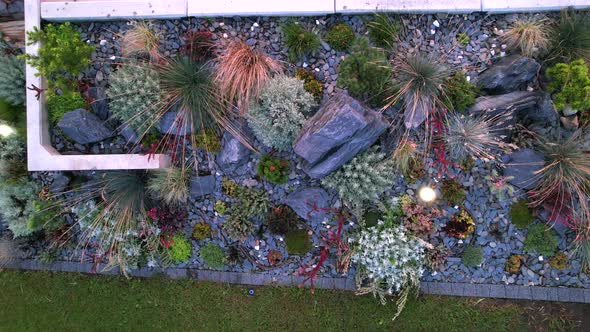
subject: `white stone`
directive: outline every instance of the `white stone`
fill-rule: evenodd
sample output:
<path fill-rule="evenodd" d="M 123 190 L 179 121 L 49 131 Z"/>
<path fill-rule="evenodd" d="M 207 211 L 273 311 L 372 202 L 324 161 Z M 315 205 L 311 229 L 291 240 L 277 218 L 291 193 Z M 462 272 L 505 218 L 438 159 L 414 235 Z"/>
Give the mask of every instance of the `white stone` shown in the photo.
<path fill-rule="evenodd" d="M 107 41 L 105 40 L 100 40 L 99 44 L 102 46 L 105 46 L 107 43 Z"/>
<path fill-rule="evenodd" d="M 439 24 L 438 20 L 435 20 L 433 23 L 434 26 L 438 28 L 439 26 L 440 28 L 440 22 Z"/>
<path fill-rule="evenodd" d="M 116 60 L 116 55 L 115 57 L 114 55 L 110 57 L 110 60 Z"/>

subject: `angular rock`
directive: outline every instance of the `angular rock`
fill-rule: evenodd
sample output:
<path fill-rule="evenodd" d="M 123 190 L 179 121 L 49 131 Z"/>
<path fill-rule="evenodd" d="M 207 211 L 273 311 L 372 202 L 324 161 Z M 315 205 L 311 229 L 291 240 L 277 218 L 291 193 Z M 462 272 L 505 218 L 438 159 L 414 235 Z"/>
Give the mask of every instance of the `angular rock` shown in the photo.
<path fill-rule="evenodd" d="M 353 98 L 344 93 L 338 93 L 329 99 L 312 118 L 308 119 L 294 145 L 294 151 L 306 161 L 303 168 L 305 172 L 313 178 L 322 178 L 337 169 L 350 160 L 356 155 L 372 145 L 385 130 L 388 126 L 382 115 L 367 108 Z"/>
<path fill-rule="evenodd" d="M 532 189 L 536 186 L 539 176 L 535 173 L 544 167 L 545 163 L 543 155 L 530 149 L 526 148 L 512 153 L 508 156 L 509 158 L 505 165 L 504 172 L 504 176 L 511 176 L 514 178 L 508 182 L 519 188 L 527 190 Z"/>
<path fill-rule="evenodd" d="M 235 137 L 229 132 L 225 131 L 223 135 L 221 143 L 222 145 L 221 149 L 216 156 L 216 162 L 219 168 L 225 173 L 231 173 L 243 165 L 248 162 L 251 152 L 252 151 L 242 144 L 239 139 Z"/>
<path fill-rule="evenodd" d="M 59 172 L 53 176 L 53 180 L 50 186 L 49 185 L 49 190 L 53 193 L 60 193 L 64 191 L 70 182 L 70 178 L 63 174 L 63 173 Z"/>
<path fill-rule="evenodd" d="M 88 95 L 92 100 L 91 108 L 92 106 L 92 112 L 98 116 L 103 121 L 107 119 L 109 115 L 108 106 L 108 102 L 106 93 L 106 89 L 102 87 L 90 87 L 88 91 Z"/>
<path fill-rule="evenodd" d="M 484 113 L 491 115 L 495 115 L 509 112 L 513 115 L 515 120 L 519 118 L 519 114 L 531 113 L 536 110 L 540 97 L 539 92 L 519 91 L 515 91 L 510 93 L 493 96 L 484 96 L 477 98 L 475 104 L 468 109 L 469 114 L 476 115 Z"/>
<path fill-rule="evenodd" d="M 97 116 L 83 109 L 79 109 L 65 113 L 58 123 L 58 127 L 62 130 L 65 135 L 77 143 L 84 144 L 98 142 L 114 136 L 113 130 L 106 126 L 104 124 Z"/>
<path fill-rule="evenodd" d="M 477 83 L 483 91 L 493 94 L 499 94 L 508 93 L 526 87 L 526 84 L 534 80 L 541 66 L 534 59 L 517 55 L 513 55 L 504 58 L 482 73 L 477 79 Z"/>
<path fill-rule="evenodd" d="M 205 176 L 198 176 L 192 177 L 190 182 L 191 190 L 191 197 L 202 197 L 211 194 L 215 192 L 215 177 L 212 175 Z"/>
<path fill-rule="evenodd" d="M 315 220 L 316 221 L 322 221 L 327 214 L 326 212 L 312 212 L 312 208 L 314 204 L 319 208 L 329 208 L 330 198 L 327 192 L 321 188 L 309 187 L 311 188 L 301 188 L 291 193 L 286 197 L 285 202 L 290 207 L 302 218 L 309 221 Z"/>
<path fill-rule="evenodd" d="M 181 123 L 177 118 L 177 112 L 173 111 L 174 112 L 168 112 L 164 114 L 161 118 L 159 123 L 158 130 L 163 134 L 167 134 L 183 136 L 194 133 L 193 132 L 191 123 Z"/>

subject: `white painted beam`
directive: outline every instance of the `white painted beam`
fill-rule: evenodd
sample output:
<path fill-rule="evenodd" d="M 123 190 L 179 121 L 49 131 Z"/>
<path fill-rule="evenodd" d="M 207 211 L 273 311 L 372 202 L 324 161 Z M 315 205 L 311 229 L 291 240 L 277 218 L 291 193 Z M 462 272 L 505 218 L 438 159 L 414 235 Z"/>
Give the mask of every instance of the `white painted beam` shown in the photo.
<path fill-rule="evenodd" d="M 476 12 L 481 10 L 481 0 L 335 0 L 335 11 L 338 13 L 351 13 L 391 12 L 408 13 L 467 13 Z"/>
<path fill-rule="evenodd" d="M 106 20 L 136 18 L 177 18 L 186 16 L 186 0 L 98 0 L 94 1 L 81 0 L 77 1 L 45 1 L 41 2 L 41 17 L 46 20 L 59 21 L 94 20 Z"/>
<path fill-rule="evenodd" d="M 62 155 L 52 147 L 49 134 L 49 125 L 45 108 L 45 99 L 43 94 L 38 101 L 34 91 L 26 90 L 27 114 L 27 155 L 28 171 L 80 170 L 107 170 L 130 169 L 149 169 L 164 168 L 169 166 L 170 161 L 168 156 L 160 154 L 155 155 L 150 158 L 146 155 L 130 154 L 104 155 Z M 39 26 L 41 19 L 40 12 L 40 0 L 25 0 L 25 27 L 28 32 Z M 35 86 L 42 88 L 46 87 L 44 80 L 37 73 L 36 69 L 26 64 L 26 81 L 27 87 Z M 32 55 L 38 54 L 39 44 L 26 45 L 26 52 Z"/>
<path fill-rule="evenodd" d="M 289 16 L 334 14 L 334 0 L 237 0 L 219 0 L 215 1 L 199 0 L 187 0 L 188 4 L 187 8 L 189 16 L 256 16 L 260 15 L 267 16 Z"/>
<path fill-rule="evenodd" d="M 590 8 L 590 0 L 482 0 L 482 10 L 486 12 L 495 13 L 525 12 L 546 11 L 554 11 L 569 7 L 582 8 Z"/>

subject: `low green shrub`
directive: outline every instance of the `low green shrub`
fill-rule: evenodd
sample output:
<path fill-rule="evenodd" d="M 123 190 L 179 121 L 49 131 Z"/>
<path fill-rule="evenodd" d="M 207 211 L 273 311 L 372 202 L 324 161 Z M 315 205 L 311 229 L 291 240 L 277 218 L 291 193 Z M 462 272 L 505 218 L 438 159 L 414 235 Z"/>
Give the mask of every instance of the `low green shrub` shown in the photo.
<path fill-rule="evenodd" d="M 187 237 L 180 233 L 178 233 L 171 239 L 170 244 L 168 248 L 168 252 L 171 259 L 174 263 L 179 263 L 187 261 L 191 257 L 192 251 L 192 243 Z"/>
<path fill-rule="evenodd" d="M 289 232 L 285 237 L 285 243 L 287 247 L 287 252 L 291 255 L 305 255 L 311 250 L 312 246 L 309 235 L 307 230 L 302 229 Z"/>
<path fill-rule="evenodd" d="M 442 181 L 441 191 L 443 198 L 449 202 L 450 204 L 461 205 L 465 200 L 466 195 L 465 191 L 461 185 L 456 180 L 450 179 L 446 179 Z"/>
<path fill-rule="evenodd" d="M 233 205 L 225 222 L 222 227 L 231 239 L 242 241 L 246 240 L 254 231 L 255 228 L 250 219 L 254 217 L 262 218 L 266 218 L 269 208 L 269 199 L 268 194 L 263 190 L 259 190 L 252 188 L 246 188 L 238 187 L 236 195 L 238 202 Z"/>
<path fill-rule="evenodd" d="M 215 212 L 216 212 L 222 215 L 227 211 L 227 207 L 225 203 L 223 201 L 217 200 L 215 203 L 214 208 Z"/>
<path fill-rule="evenodd" d="M 466 78 L 464 73 L 460 72 L 456 72 L 452 77 L 446 80 L 444 89 L 445 93 L 442 98 L 443 103 L 449 110 L 453 110 L 461 112 L 465 110 L 470 106 L 474 104 L 478 93 L 479 93 L 479 88 L 475 85 L 469 83 Z"/>
<path fill-rule="evenodd" d="M 24 105 L 26 100 L 26 95 L 25 62 L 13 55 L 9 55 L 7 56 L 0 56 L 0 98 L 13 105 Z"/>
<path fill-rule="evenodd" d="M 558 246 L 558 239 L 556 234 L 554 230 L 550 228 L 543 224 L 535 224 L 529 228 L 527 235 L 524 242 L 524 249 L 529 252 L 535 252 L 541 255 L 547 256 L 551 256 L 557 252 Z"/>
<path fill-rule="evenodd" d="M 221 140 L 218 134 L 215 130 L 211 129 L 206 129 L 195 135 L 194 134 L 196 147 L 201 148 L 208 152 L 215 153 L 219 152 L 221 148 Z"/>
<path fill-rule="evenodd" d="M 569 264 L 568 263 L 568 257 L 565 253 L 561 252 L 558 252 L 548 260 L 551 267 L 558 270 L 562 270 L 567 268 Z"/>
<path fill-rule="evenodd" d="M 239 188 L 238 184 L 235 182 L 226 177 L 225 176 L 222 180 L 222 192 L 226 195 L 232 197 L 238 196 L 237 195 Z"/>
<path fill-rule="evenodd" d="M 590 76 L 588 66 L 582 58 L 568 63 L 559 63 L 547 69 L 546 73 L 549 79 L 548 89 L 552 94 L 555 107 L 559 110 L 564 110 L 569 109 L 583 111 L 590 109 Z"/>
<path fill-rule="evenodd" d="M 468 245 L 464 250 L 463 252 L 462 259 L 463 264 L 468 267 L 478 267 L 482 264 L 484 259 L 483 255 L 483 251 L 481 247 L 472 245 Z"/>
<path fill-rule="evenodd" d="M 287 182 L 289 174 L 290 168 L 290 164 L 288 160 L 284 160 L 279 158 L 275 158 L 268 155 L 264 155 L 261 159 L 258 165 L 258 175 L 266 179 L 270 182 L 276 184 L 282 184 Z"/>
<path fill-rule="evenodd" d="M 86 102 L 80 93 L 75 91 L 65 91 L 60 94 L 49 94 L 47 101 L 47 106 L 48 110 L 49 118 L 52 124 L 57 124 L 61 119 L 65 113 L 78 109 L 86 109 Z"/>
<path fill-rule="evenodd" d="M 510 212 L 509 212 L 512 223 L 516 226 L 520 228 L 525 228 L 529 226 L 535 219 L 533 215 L 531 210 L 528 205 L 528 201 L 524 200 L 521 200 L 511 205 Z"/>
<path fill-rule="evenodd" d="M 211 268 L 222 268 L 226 263 L 226 257 L 221 247 L 211 242 L 206 245 L 200 248 L 199 252 L 199 256 L 203 259 L 206 265 Z"/>
<path fill-rule="evenodd" d="M 507 260 L 505 264 L 505 271 L 511 274 L 518 274 L 520 271 L 521 266 L 522 262 L 522 256 L 517 254 L 512 254 Z"/>
<path fill-rule="evenodd" d="M 367 38 L 357 38 L 352 46 L 351 52 L 339 65 L 337 83 L 339 87 L 346 88 L 351 96 L 363 100 L 372 106 L 383 106 L 385 103 L 385 94 L 392 75 L 392 69 L 387 60 L 385 52 L 381 49 L 370 47 L 369 42 Z"/>
<path fill-rule="evenodd" d="M 193 227 L 192 233 L 192 237 L 193 239 L 198 241 L 206 239 L 210 237 L 212 232 L 210 224 L 203 222 L 198 222 L 200 223 L 196 223 Z"/>
<path fill-rule="evenodd" d="M 470 41 L 470 38 L 468 34 L 464 32 L 459 32 L 461 33 L 458 33 L 456 38 L 458 43 L 464 46 L 468 45 Z"/>
<path fill-rule="evenodd" d="M 329 31 L 326 38 L 327 42 L 335 49 L 339 51 L 345 51 L 349 49 L 353 42 L 355 38 L 354 32 L 350 26 L 344 23 L 339 23 L 332 27 Z"/>
<path fill-rule="evenodd" d="M 305 90 L 303 81 L 295 78 L 279 75 L 270 80 L 265 86 L 262 91 L 258 103 L 251 108 L 249 113 L 248 122 L 256 137 L 264 144 L 280 151 L 285 151 L 291 149 L 292 143 L 297 136 L 312 108 L 316 106 L 315 98 Z"/>
<path fill-rule="evenodd" d="M 310 54 L 320 47 L 320 39 L 315 33 L 307 30 L 297 23 L 292 21 L 283 26 L 282 30 L 284 37 L 284 41 L 288 49 L 288 56 L 290 61 L 294 62 L 302 57 Z"/>
<path fill-rule="evenodd" d="M 295 77 L 303 81 L 304 83 L 304 89 L 312 95 L 317 99 L 319 99 L 322 97 L 324 88 L 321 82 L 316 79 L 314 74 L 310 71 L 306 69 L 302 68 L 297 68 Z"/>
<path fill-rule="evenodd" d="M 75 81 L 80 73 L 91 63 L 91 55 L 95 48 L 93 45 L 88 44 L 83 41 L 78 31 L 68 22 L 61 24 L 46 24 L 41 31 L 36 27 L 31 31 L 27 32 L 29 46 L 30 44 L 39 43 L 38 55 L 25 54 L 25 57 L 30 65 L 38 69 L 38 75 L 42 75 L 47 80 L 48 86 L 52 89 L 58 88 L 62 89 L 75 87 Z"/>

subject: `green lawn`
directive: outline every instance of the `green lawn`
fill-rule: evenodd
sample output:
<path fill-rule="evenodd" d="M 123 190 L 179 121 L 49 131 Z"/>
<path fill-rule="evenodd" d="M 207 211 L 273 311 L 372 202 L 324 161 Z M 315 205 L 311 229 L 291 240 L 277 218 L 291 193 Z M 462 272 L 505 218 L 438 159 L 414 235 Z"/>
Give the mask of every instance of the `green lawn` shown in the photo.
<path fill-rule="evenodd" d="M 527 320 L 522 317 L 518 305 L 508 303 L 496 304 L 470 299 L 446 297 L 424 296 L 410 302 L 403 313 L 395 322 L 390 322 L 395 308 L 391 306 L 382 306 L 371 296 L 359 296 L 346 292 L 318 290 L 314 296 L 307 289 L 272 287 L 258 287 L 254 296 L 247 295 L 248 287 L 224 285 L 183 280 L 177 281 L 160 278 L 127 280 L 123 278 L 106 276 L 40 272 L 0 271 L 0 331 L 25 331 L 51 328 L 61 331 L 101 330 L 108 331 L 114 329 L 175 331 L 198 330 L 209 331 L 226 330 L 353 331 L 395 330 L 410 331 L 518 331 L 527 329 Z"/>

